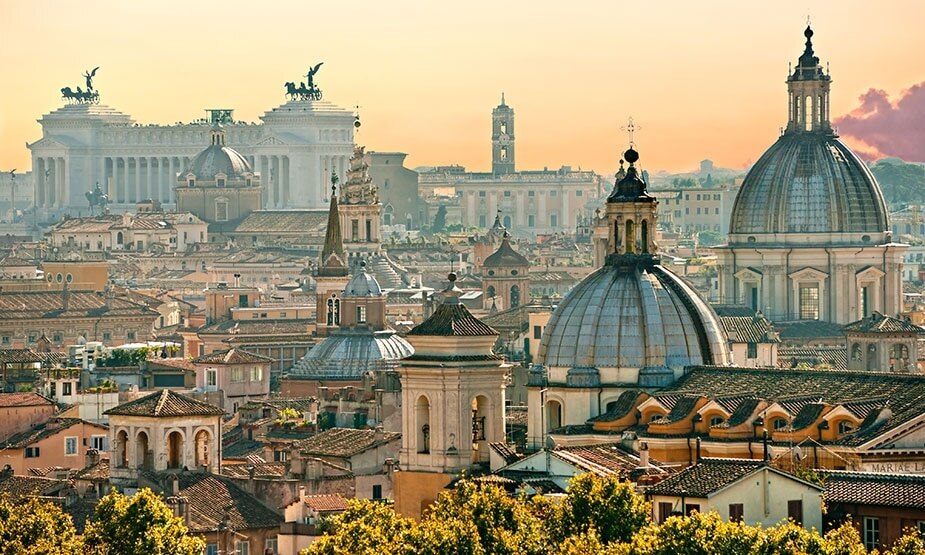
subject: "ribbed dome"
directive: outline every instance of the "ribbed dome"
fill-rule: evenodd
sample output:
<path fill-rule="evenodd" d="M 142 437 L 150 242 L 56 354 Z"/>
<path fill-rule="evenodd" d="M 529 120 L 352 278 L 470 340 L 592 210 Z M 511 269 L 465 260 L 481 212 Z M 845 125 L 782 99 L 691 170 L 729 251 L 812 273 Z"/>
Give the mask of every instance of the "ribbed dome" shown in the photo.
<path fill-rule="evenodd" d="M 240 177 L 246 173 L 254 173 L 248 161 L 237 151 L 225 145 L 225 138 L 224 131 L 219 125 L 211 130 L 211 144 L 194 158 L 187 172 L 193 173 L 198 179 L 212 179 L 219 174 L 223 174 L 228 178 Z"/>
<path fill-rule="evenodd" d="M 646 382 L 645 374 L 666 376 L 673 369 L 702 364 L 728 364 L 730 358 L 724 335 L 713 310 L 682 280 L 657 264 L 622 265 L 618 263 L 609 263 L 585 279 L 571 291 L 553 313 L 544 332 L 538 355 L 538 362 L 548 367 L 587 368 L 639 368 L 641 385 L 665 385 Z"/>
<path fill-rule="evenodd" d="M 831 133 L 786 133 L 764 154 L 747 174 L 733 208 L 730 227 L 731 234 L 818 233 L 882 233 L 888 229 L 887 211 L 879 185 L 864 163 L 843 143 Z"/>
<path fill-rule="evenodd" d="M 390 330 L 374 332 L 367 330 L 348 330 L 342 329 L 335 331 L 312 348 L 289 372 L 289 377 L 296 379 L 338 379 L 349 380 L 360 379 L 365 372 L 390 370 L 395 368 L 400 360 L 412 355 L 415 351 L 408 342 Z"/>
<path fill-rule="evenodd" d="M 378 282 L 375 277 L 366 271 L 365 262 L 361 264 L 361 268 L 351 279 L 348 283 L 344 291 L 344 297 L 377 297 L 382 295 L 382 291 Z"/>

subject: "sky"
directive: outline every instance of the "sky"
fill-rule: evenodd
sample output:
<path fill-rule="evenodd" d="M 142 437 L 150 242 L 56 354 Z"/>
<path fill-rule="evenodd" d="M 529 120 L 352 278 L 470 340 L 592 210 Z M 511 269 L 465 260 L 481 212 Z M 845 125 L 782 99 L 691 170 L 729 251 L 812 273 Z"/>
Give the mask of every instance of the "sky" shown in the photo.
<path fill-rule="evenodd" d="M 811 16 L 816 54 L 832 68 L 832 116 L 848 143 L 869 157 L 896 156 L 925 162 L 925 36 L 925 3 L 918 0 L 779 2 L 661 0 L 652 2 L 512 0 L 308 2 L 304 1 L 126 0 L 0 0 L 0 75 L 0 170 L 28 169 L 31 163 L 25 144 L 42 138 L 38 118 L 62 105 L 59 89 L 83 85 L 83 71 L 100 65 L 94 84 L 105 104 L 131 116 L 139 123 L 171 123 L 201 118 L 208 107 L 233 107 L 237 120 L 252 121 L 286 100 L 283 83 L 303 79 L 309 65 L 325 62 L 315 78 L 326 99 L 350 110 L 357 106 L 363 124 L 355 140 L 369 150 L 408 152 L 407 167 L 459 163 L 474 171 L 490 169 L 490 114 L 503 92 L 515 115 L 517 169 L 557 168 L 563 165 L 612 173 L 629 140 L 622 128 L 632 116 L 638 127 L 635 138 L 642 166 L 649 170 L 692 171 L 704 157 L 723 167 L 746 168 L 773 142 L 786 122 L 786 74 L 802 51 L 807 16 Z"/>

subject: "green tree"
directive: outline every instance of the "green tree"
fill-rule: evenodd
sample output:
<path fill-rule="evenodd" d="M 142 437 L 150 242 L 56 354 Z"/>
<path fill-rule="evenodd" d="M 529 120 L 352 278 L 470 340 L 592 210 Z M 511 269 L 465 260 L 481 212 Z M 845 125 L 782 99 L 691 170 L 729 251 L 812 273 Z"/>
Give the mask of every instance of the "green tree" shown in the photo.
<path fill-rule="evenodd" d="M 368 500 L 350 500 L 347 509 L 326 523 L 331 533 L 323 536 L 308 548 L 301 551 L 302 555 L 402 555 L 414 553 L 411 541 L 417 526 L 414 521 L 397 515 L 390 506 Z"/>
<path fill-rule="evenodd" d="M 721 232 L 710 230 L 699 231 L 697 235 L 698 245 L 704 247 L 711 247 L 722 243 L 726 239 Z"/>
<path fill-rule="evenodd" d="M 433 222 L 431 228 L 431 232 L 436 233 L 443 231 L 446 226 L 446 220 L 447 210 L 444 205 L 440 205 L 435 213 Z"/>
<path fill-rule="evenodd" d="M 161 498 L 149 489 L 145 488 L 128 498 L 115 490 L 101 499 L 96 508 L 94 518 L 87 527 L 84 539 L 91 552 L 110 555 L 201 555 L 206 544 L 202 539 L 190 535 L 181 517 L 176 516 Z"/>
<path fill-rule="evenodd" d="M 925 204 L 925 194 L 922 190 L 921 184 L 925 181 L 925 167 L 918 164 L 910 164 L 896 158 L 886 158 L 878 161 L 870 168 L 880 185 L 885 199 L 889 204 Z"/>
<path fill-rule="evenodd" d="M 636 493 L 632 484 L 615 477 L 599 477 L 590 473 L 573 477 L 569 483 L 568 494 L 553 511 L 553 518 L 548 520 L 553 538 L 560 542 L 571 536 L 586 534 L 593 529 L 603 544 L 613 542 L 628 542 L 636 532 L 649 523 L 650 506 Z"/>
<path fill-rule="evenodd" d="M 0 500 L 0 555 L 77 555 L 83 553 L 83 544 L 77 536 L 76 531 L 70 516 L 62 511 L 57 505 L 33 499 L 22 505 L 15 505 L 3 496 Z"/>
<path fill-rule="evenodd" d="M 925 554 L 925 536 L 915 528 L 908 528 L 904 530 L 904 535 L 896 541 L 887 553 L 890 555 L 921 555 Z"/>

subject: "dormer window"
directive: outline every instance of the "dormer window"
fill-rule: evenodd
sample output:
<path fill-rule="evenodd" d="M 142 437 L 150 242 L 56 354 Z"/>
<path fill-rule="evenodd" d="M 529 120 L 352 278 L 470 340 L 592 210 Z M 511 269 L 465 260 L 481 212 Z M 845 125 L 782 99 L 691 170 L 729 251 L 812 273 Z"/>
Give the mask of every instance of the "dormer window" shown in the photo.
<path fill-rule="evenodd" d="M 843 436 L 848 434 L 854 431 L 855 427 L 854 427 L 853 423 L 847 420 L 841 420 L 838 425 L 838 435 Z"/>
<path fill-rule="evenodd" d="M 216 179 L 216 183 L 217 187 L 225 187 L 226 183 L 225 178 L 220 177 Z"/>
<path fill-rule="evenodd" d="M 187 183 L 188 187 L 194 187 L 195 185 L 195 178 L 191 177 L 188 177 Z"/>
<path fill-rule="evenodd" d="M 246 187 L 252 187 L 252 180 L 249 178 L 247 178 L 245 182 Z"/>

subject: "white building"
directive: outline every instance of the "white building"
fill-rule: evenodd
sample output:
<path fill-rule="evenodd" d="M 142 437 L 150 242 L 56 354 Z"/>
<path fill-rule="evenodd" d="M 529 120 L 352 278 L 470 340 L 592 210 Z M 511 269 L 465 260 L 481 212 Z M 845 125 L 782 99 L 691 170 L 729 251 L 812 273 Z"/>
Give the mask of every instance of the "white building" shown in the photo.
<path fill-rule="evenodd" d="M 331 171 L 343 177 L 353 150 L 354 114 L 327 101 L 296 99 L 265 112 L 260 123 L 233 122 L 230 110 L 212 110 L 209 118 L 193 122 L 168 125 L 140 124 L 128 115 L 106 105 L 86 103 L 68 104 L 43 116 L 39 121 L 42 126 L 42 138 L 27 146 L 31 151 L 37 205 L 47 212 L 73 212 L 89 209 L 85 195 L 98 181 L 111 200 L 110 208 L 116 211 L 130 210 L 137 201 L 149 198 L 173 206 L 177 176 L 207 144 L 212 123 L 223 123 L 229 145 L 241 152 L 260 175 L 265 208 L 323 208 L 328 195 Z"/>

